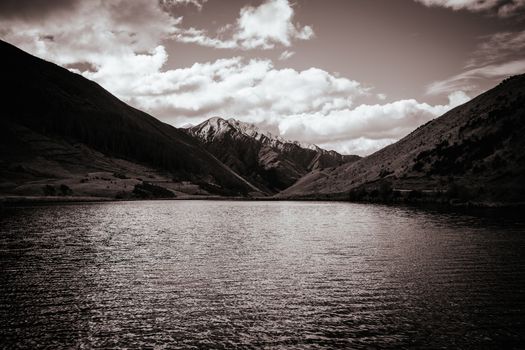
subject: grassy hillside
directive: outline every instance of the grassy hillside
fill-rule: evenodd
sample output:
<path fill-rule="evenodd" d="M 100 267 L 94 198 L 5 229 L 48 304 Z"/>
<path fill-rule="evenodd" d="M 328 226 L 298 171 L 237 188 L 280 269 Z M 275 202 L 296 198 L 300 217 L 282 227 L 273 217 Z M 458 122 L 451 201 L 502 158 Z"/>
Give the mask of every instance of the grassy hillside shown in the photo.
<path fill-rule="evenodd" d="M 319 197 L 349 199 L 385 199 L 392 200 L 407 193 L 416 199 L 474 201 L 520 202 L 525 199 L 525 103 L 525 74 L 507 79 L 496 87 L 420 127 L 399 141 L 357 162 L 328 170 L 312 172 L 291 187 L 279 194 L 280 198 L 314 198 Z"/>
<path fill-rule="evenodd" d="M 253 191 L 253 187 L 201 147 L 201 143 L 185 133 L 152 117 L 122 102 L 97 84 L 58 66 L 30 55 L 5 42 L 0 42 L 0 54 L 2 58 L 1 72 L 4 95 L 1 115 L 3 147 L 0 172 L 6 190 L 6 183 L 19 185 L 27 174 L 15 172 L 25 167 L 36 168 L 46 163 L 39 163 L 38 159 L 52 162 L 65 169 L 73 162 L 80 167 L 68 171 L 78 172 L 83 168 L 92 168 L 94 164 L 106 162 L 105 158 L 112 158 L 135 164 L 137 169 L 142 167 L 165 173 L 167 177 L 175 181 L 189 181 L 209 191 L 222 194 L 244 194 Z M 64 152 L 60 155 L 41 151 L 34 143 L 26 144 L 27 138 L 45 138 L 47 145 L 55 144 L 70 150 L 81 148 L 90 148 L 88 153 Z M 33 172 L 33 178 L 37 173 L 48 174 L 46 166 Z"/>

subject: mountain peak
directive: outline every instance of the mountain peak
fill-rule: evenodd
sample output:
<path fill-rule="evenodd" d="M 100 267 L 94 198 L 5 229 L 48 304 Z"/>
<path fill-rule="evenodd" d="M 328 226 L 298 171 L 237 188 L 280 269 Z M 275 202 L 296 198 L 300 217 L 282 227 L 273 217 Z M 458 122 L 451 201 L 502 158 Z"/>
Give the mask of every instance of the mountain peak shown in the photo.
<path fill-rule="evenodd" d="M 316 145 L 297 141 L 293 141 L 285 139 L 268 131 L 264 131 L 254 124 L 246 122 L 240 121 L 234 118 L 225 119 L 221 117 L 218 116 L 212 117 L 198 125 L 191 128 L 194 135 L 198 134 L 200 138 L 207 139 L 210 137 L 214 137 L 214 135 L 223 134 L 227 132 L 234 131 L 245 136 L 254 138 L 264 143 L 269 144 L 274 147 L 279 147 L 286 144 L 294 145 L 301 148 L 313 150 L 313 151 L 337 153 L 338 152 L 324 150 Z"/>
<path fill-rule="evenodd" d="M 356 156 L 345 156 L 333 151 L 327 151 L 316 146 L 286 140 L 269 132 L 260 130 L 257 126 L 231 118 L 227 119 L 219 117 L 213 117 L 194 127 L 187 129 L 187 132 L 201 140 L 209 151 L 222 161 L 251 182 L 271 193 L 277 192 L 291 185 L 308 172 L 312 170 L 335 166 L 360 159 Z"/>
<path fill-rule="evenodd" d="M 262 139 L 262 136 L 272 140 L 278 140 L 282 142 L 285 142 L 281 137 L 275 136 L 268 132 L 261 131 L 256 125 L 249 123 L 240 121 L 233 118 L 226 119 L 217 116 L 211 118 L 192 128 L 194 133 L 196 132 L 203 136 L 221 134 L 233 131 L 249 137 L 253 137 L 258 139 Z"/>

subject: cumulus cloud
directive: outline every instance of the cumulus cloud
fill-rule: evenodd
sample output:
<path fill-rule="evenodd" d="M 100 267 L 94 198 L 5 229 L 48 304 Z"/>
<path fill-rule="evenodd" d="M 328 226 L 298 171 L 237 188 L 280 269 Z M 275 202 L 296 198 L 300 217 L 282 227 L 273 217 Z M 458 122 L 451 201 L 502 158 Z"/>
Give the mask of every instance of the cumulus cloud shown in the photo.
<path fill-rule="evenodd" d="M 254 59 L 247 61 L 239 57 L 224 59 L 206 63 L 197 63 L 190 67 L 165 71 L 159 69 L 164 57 L 162 50 L 158 50 L 152 57 L 158 57 L 157 65 L 149 68 L 157 72 L 149 72 L 140 76 L 135 75 L 133 80 L 126 78 L 127 68 L 122 69 L 122 75 L 115 75 L 115 69 L 83 73 L 88 77 L 98 81 L 122 98 L 132 100 L 134 104 L 162 117 L 178 116 L 179 121 L 186 122 L 193 118 L 207 119 L 210 113 L 235 116 L 254 122 L 262 122 L 288 115 L 321 111 L 326 114 L 332 110 L 351 107 L 355 98 L 363 95 L 367 91 L 360 83 L 346 78 L 336 77 L 323 70 L 315 68 L 299 71 L 292 69 L 275 69 L 271 60 Z"/>
<path fill-rule="evenodd" d="M 445 105 L 439 105 L 433 106 L 426 103 L 421 103 L 413 99 L 396 101 L 391 103 L 371 105 L 362 104 L 352 109 L 345 109 L 333 110 L 327 113 L 318 112 L 314 113 L 289 116 L 281 121 L 279 125 L 280 135 L 292 139 L 307 139 L 311 142 L 337 149 L 346 153 L 359 154 L 369 154 L 406 135 L 415 128 L 459 105 L 467 102 L 470 98 L 464 93 L 459 91 L 449 95 L 449 103 Z"/>
<path fill-rule="evenodd" d="M 293 40 L 308 40 L 314 36 L 314 30 L 309 26 L 301 26 L 293 22 L 294 11 L 288 0 L 267 0 L 257 7 L 249 6 L 243 7 L 235 24 L 230 24 L 220 28 L 216 36 L 210 36 L 206 30 L 191 28 L 180 28 L 174 36 L 175 40 L 186 43 L 192 43 L 204 46 L 219 48 L 264 49 L 271 49 L 278 45 L 289 47 Z"/>
<path fill-rule="evenodd" d="M 59 64 L 66 65 L 85 63 L 97 70 L 108 70 L 110 66 L 119 69 L 117 61 L 123 61 L 130 67 L 131 61 L 135 61 L 140 68 L 149 66 L 144 62 L 150 60 L 152 64 L 157 64 L 161 53 L 163 49 L 158 47 L 161 40 L 173 34 L 175 28 L 180 20 L 170 16 L 159 7 L 157 3 L 149 0 L 138 0 L 134 1 L 118 0 L 108 1 L 94 0 L 79 3 L 68 12 L 58 11 L 53 12 L 49 17 L 41 20 L 28 20 L 24 17 L 17 16 L 0 23 L 0 31 L 2 38 L 34 54 Z"/>
<path fill-rule="evenodd" d="M 308 26 L 300 27 L 292 23 L 294 11 L 287 0 L 268 0 L 259 6 L 255 7 L 248 6 L 241 9 L 239 18 L 237 21 L 239 31 L 236 35 L 237 39 L 243 43 L 243 46 L 252 47 L 273 47 L 273 43 L 279 43 L 285 46 L 290 46 L 291 39 L 301 39 L 305 40 L 309 39 L 313 36 L 313 32 L 312 28 Z"/>
<path fill-rule="evenodd" d="M 320 147 L 329 150 L 336 150 L 342 154 L 349 154 L 365 156 L 373 153 L 399 140 L 399 138 L 371 139 L 364 137 L 359 137 L 353 139 L 323 142 L 319 142 L 318 145 Z"/>
<path fill-rule="evenodd" d="M 479 12 L 483 11 L 493 13 L 500 17 L 509 17 L 521 14 L 525 9 L 525 0 L 414 0 L 427 6 L 432 6 L 448 8 L 455 10 L 467 10 L 473 12 Z"/>

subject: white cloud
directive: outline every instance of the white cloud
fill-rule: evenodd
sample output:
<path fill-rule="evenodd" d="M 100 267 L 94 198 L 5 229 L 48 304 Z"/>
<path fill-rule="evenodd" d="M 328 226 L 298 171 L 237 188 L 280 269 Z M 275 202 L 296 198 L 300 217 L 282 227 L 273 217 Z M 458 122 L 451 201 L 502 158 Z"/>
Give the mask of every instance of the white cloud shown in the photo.
<path fill-rule="evenodd" d="M 282 60 L 286 60 L 292 57 L 295 53 L 296 52 L 286 50 L 284 51 L 283 51 L 279 57 L 279 60 L 284 61 Z"/>
<path fill-rule="evenodd" d="M 252 48 L 258 47 L 267 48 L 273 47 L 274 43 L 279 43 L 285 46 L 290 46 L 292 39 L 301 39 L 305 40 L 313 37 L 313 30 L 308 25 L 300 28 L 292 23 L 294 11 L 287 0 L 268 0 L 259 6 L 255 7 L 248 6 L 241 9 L 240 16 L 237 22 L 239 31 L 236 35 L 237 39 L 242 42 L 244 46 Z"/>
<path fill-rule="evenodd" d="M 117 74 L 117 67 L 113 67 L 107 71 L 89 72 L 83 74 L 96 80 L 120 97 L 130 101 L 139 107 L 144 108 L 156 115 L 167 117 L 179 117 L 178 120 L 186 122 L 193 118 L 207 119 L 211 113 L 238 117 L 255 122 L 263 122 L 283 116 L 320 111 L 326 113 L 338 109 L 351 107 L 355 98 L 363 95 L 367 92 L 358 82 L 344 78 L 336 77 L 321 69 L 313 68 L 302 71 L 291 69 L 275 69 L 271 61 L 254 59 L 247 62 L 239 57 L 204 63 L 197 63 L 190 67 L 162 72 L 158 65 L 149 68 L 158 71 L 140 75 L 135 74 L 133 79 L 126 77 L 129 71 L 126 66 Z M 160 65 L 164 56 L 162 50 L 158 50 L 149 56 L 157 58 L 156 62 Z"/>
<path fill-rule="evenodd" d="M 522 13 L 525 8 L 525 0 L 514 0 L 504 4 L 504 5 L 499 8 L 498 13 L 500 16 L 504 17 L 508 17 L 516 15 L 518 13 Z"/>
<path fill-rule="evenodd" d="M 504 63 L 510 61 L 515 60 L 520 57 L 525 58 L 525 30 L 514 32 L 501 32 L 486 36 L 481 37 L 482 42 L 478 45 L 471 58 L 467 63 L 467 68 L 486 66 L 490 64 Z"/>
<path fill-rule="evenodd" d="M 239 48 L 239 44 L 233 39 L 229 39 L 225 40 L 219 37 L 210 37 L 206 30 L 197 29 L 192 27 L 193 28 L 178 28 L 176 32 L 173 36 L 174 40 L 185 43 L 191 43 L 196 44 L 202 46 L 210 47 L 222 49 L 230 49 Z"/>
<path fill-rule="evenodd" d="M 478 82 L 484 79 L 500 79 L 525 72 L 525 59 L 520 60 L 498 64 L 489 65 L 478 68 L 471 69 L 443 80 L 434 82 L 428 85 L 426 91 L 429 94 L 437 94 L 446 93 L 457 90 L 472 91 L 478 91 Z"/>
<path fill-rule="evenodd" d="M 335 150 L 341 154 L 368 155 L 373 153 L 399 140 L 399 138 L 371 139 L 363 137 L 360 137 L 352 139 L 335 141 L 322 142 L 318 143 L 319 147 L 329 150 Z"/>
<path fill-rule="evenodd" d="M 450 8 L 454 10 L 461 10 L 465 9 L 471 11 L 477 11 L 486 10 L 494 7 L 501 1 L 497 0 L 415 0 L 427 6 L 436 6 Z"/>
<path fill-rule="evenodd" d="M 473 12 L 487 11 L 492 12 L 501 17 L 508 17 L 516 15 L 522 12 L 525 8 L 525 0 L 414 0 L 426 6 L 432 6 L 449 8 L 453 10 L 467 10 Z"/>
<path fill-rule="evenodd" d="M 442 80 L 433 82 L 427 86 L 426 92 L 429 94 L 438 94 L 447 93 L 458 90 L 468 91 L 476 94 L 481 92 L 479 85 L 489 80 L 493 81 L 500 80 L 513 75 L 525 73 L 525 30 L 514 32 L 503 32 L 481 37 L 482 42 L 479 44 L 466 64 L 465 71 Z"/>
<path fill-rule="evenodd" d="M 174 29 L 180 21 L 170 16 L 159 7 L 157 3 L 147 0 L 126 1 L 122 0 L 105 1 L 101 0 L 83 1 L 70 12 L 57 14 L 36 22 L 22 19 L 12 19 L 0 22 L 0 29 L 4 39 L 38 56 L 63 65 L 82 63 L 88 63 L 96 69 L 106 71 L 110 69 L 122 70 L 118 62 L 121 61 L 123 66 L 150 70 L 159 65 L 159 58 L 164 48 L 158 48 L 160 42 L 174 33 Z M 136 70 L 127 73 L 135 74 Z"/>
<path fill-rule="evenodd" d="M 360 154 L 369 154 L 406 135 L 417 127 L 459 105 L 468 101 L 469 97 L 464 93 L 459 91 L 449 95 L 449 104 L 432 106 L 425 103 L 420 103 L 413 99 L 397 101 L 381 105 L 360 105 L 353 109 L 344 109 L 334 110 L 327 113 L 316 113 L 288 116 L 279 123 L 280 135 L 286 138 L 304 140 L 322 145 L 328 145 L 332 148 L 345 153 Z"/>
<path fill-rule="evenodd" d="M 210 36 L 207 31 L 193 28 L 179 29 L 174 36 L 175 40 L 182 42 L 217 48 L 266 49 L 271 49 L 278 45 L 289 47 L 293 40 L 308 40 L 314 36 L 314 30 L 309 26 L 301 26 L 293 23 L 294 11 L 288 0 L 267 0 L 257 7 L 247 6 L 243 7 L 240 11 L 239 17 L 234 25 L 230 24 L 219 29 L 219 35 L 215 37 Z M 230 38 L 223 38 L 226 32 L 231 32 Z"/>
<path fill-rule="evenodd" d="M 196 7 L 199 11 L 202 10 L 203 5 L 208 1 L 206 0 L 159 0 L 159 4 L 164 8 L 169 9 L 173 7 L 184 6 L 191 5 Z"/>

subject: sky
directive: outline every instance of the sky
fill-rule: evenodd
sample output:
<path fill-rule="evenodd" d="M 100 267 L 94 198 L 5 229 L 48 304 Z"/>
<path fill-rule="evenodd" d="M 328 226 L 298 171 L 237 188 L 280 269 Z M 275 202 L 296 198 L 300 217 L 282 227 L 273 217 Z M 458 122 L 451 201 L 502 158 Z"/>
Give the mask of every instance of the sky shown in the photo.
<path fill-rule="evenodd" d="M 89 0 L 1 0 L 0 5 L 0 38 L 37 56 L 58 64 L 95 81 L 122 100 L 176 127 L 195 125 L 213 116 L 232 118 L 251 123 L 286 139 L 311 143 L 346 154 L 368 155 L 406 135 L 419 126 L 489 89 L 508 76 L 525 73 L 525 0 Z"/>

